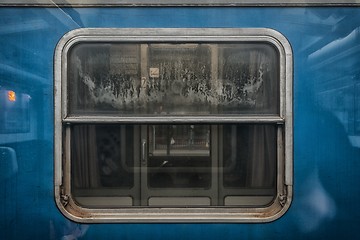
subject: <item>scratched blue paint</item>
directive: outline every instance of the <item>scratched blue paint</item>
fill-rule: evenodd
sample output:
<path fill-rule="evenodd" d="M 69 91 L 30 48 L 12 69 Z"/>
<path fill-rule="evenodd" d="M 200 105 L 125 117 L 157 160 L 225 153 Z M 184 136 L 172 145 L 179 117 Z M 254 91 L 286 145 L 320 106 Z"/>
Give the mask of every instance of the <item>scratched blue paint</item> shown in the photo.
<path fill-rule="evenodd" d="M 0 187 L 0 239 L 66 239 L 71 236 L 80 239 L 324 239 L 356 239 L 360 222 L 359 192 L 360 164 L 360 32 L 360 8 L 230 8 L 192 7 L 188 8 L 63 8 L 0 8 L 0 88 L 29 94 L 31 98 L 30 132 L 16 134 L 0 133 L 1 164 Z M 282 218 L 274 222 L 265 224 L 99 224 L 82 225 L 70 222 L 60 214 L 53 200 L 53 56 L 56 43 L 66 32 L 79 27 L 127 27 L 190 28 L 213 27 L 232 28 L 263 27 L 275 29 L 287 37 L 293 48 L 294 64 L 294 196 L 291 208 Z M 17 167 L 4 167 L 11 159 L 4 152 L 5 147 L 13 149 L 16 153 Z M 0 105 L 0 112 L 6 110 Z"/>

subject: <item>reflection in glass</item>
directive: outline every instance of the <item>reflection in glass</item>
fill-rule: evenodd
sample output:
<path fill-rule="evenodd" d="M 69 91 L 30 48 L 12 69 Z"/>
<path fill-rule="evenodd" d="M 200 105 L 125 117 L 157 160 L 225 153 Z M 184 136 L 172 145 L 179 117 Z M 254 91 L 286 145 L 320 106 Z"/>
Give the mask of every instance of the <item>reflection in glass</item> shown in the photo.
<path fill-rule="evenodd" d="M 133 187 L 134 183 L 134 169 L 133 126 L 107 125 L 74 125 L 72 133 L 71 149 L 73 185 L 74 189 L 110 188 L 122 188 L 129 189 Z"/>
<path fill-rule="evenodd" d="M 148 183 L 149 187 L 184 188 L 209 188 L 211 183 L 211 169 L 210 146 L 210 127 L 207 125 L 153 125 L 149 127 L 149 150 L 148 169 L 149 173 L 148 178 Z"/>
<path fill-rule="evenodd" d="M 149 154 L 153 156 L 177 156 L 175 155 L 209 156 L 210 154 L 209 145 L 210 147 L 210 130 L 209 125 L 153 125 L 149 127 L 149 141 L 150 147 Z"/>
<path fill-rule="evenodd" d="M 231 125 L 225 125 L 223 128 L 222 142 L 223 140 L 223 166 L 224 170 L 223 175 L 224 188 L 250 188 L 254 187 L 267 188 L 275 188 L 276 168 L 276 162 L 277 154 L 276 147 L 277 143 L 276 134 L 276 128 L 271 125 L 251 125 L 247 126 Z"/>
<path fill-rule="evenodd" d="M 85 206 L 89 203 L 86 198 L 97 197 L 95 206 L 123 205 L 128 206 L 147 206 L 149 201 L 167 198 L 173 199 L 182 197 L 191 198 L 206 198 L 213 206 L 234 205 L 267 205 L 273 200 L 276 194 L 277 152 L 277 125 L 243 125 L 239 124 L 227 125 L 202 125 L 198 124 L 176 125 L 148 125 L 80 124 L 72 126 L 71 143 L 71 161 L 72 193 L 76 200 Z M 257 198 L 252 204 L 252 198 Z M 241 198 L 246 196 L 246 201 Z"/>

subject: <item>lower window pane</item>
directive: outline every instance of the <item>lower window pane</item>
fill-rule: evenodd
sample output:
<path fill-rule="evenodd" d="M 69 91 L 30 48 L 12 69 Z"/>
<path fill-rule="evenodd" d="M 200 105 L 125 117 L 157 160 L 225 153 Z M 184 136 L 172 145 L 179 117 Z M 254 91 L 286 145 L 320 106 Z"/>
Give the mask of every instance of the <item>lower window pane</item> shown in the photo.
<path fill-rule="evenodd" d="M 79 205 L 90 207 L 98 207 L 165 206 L 222 206 L 226 205 L 249 206 L 261 206 L 270 204 L 276 195 L 277 143 L 277 126 L 272 124 L 264 125 L 203 125 L 199 124 L 177 125 L 144 125 L 82 124 L 72 126 L 70 139 L 72 196 Z"/>

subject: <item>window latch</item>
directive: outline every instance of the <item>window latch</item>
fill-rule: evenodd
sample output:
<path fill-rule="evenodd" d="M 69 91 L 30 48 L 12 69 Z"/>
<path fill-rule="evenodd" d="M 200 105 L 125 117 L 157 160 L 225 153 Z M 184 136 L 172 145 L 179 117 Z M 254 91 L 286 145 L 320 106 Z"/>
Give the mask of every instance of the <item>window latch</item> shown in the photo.
<path fill-rule="evenodd" d="M 141 159 L 141 163 L 144 165 L 146 165 L 146 140 L 144 139 L 142 139 L 142 143 L 141 145 L 142 147 L 141 152 L 142 156 Z"/>

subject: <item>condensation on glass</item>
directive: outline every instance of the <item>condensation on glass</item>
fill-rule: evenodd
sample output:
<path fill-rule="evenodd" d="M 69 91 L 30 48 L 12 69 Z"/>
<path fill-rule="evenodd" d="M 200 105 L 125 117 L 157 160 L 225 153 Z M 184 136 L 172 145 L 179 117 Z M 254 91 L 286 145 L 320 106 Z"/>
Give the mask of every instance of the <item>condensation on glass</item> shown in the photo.
<path fill-rule="evenodd" d="M 163 44 L 159 43 L 140 44 L 133 43 L 82 43 L 74 46 L 69 53 L 69 68 L 70 115 L 99 113 L 103 114 L 112 113 L 120 114 L 177 115 L 226 114 L 244 113 L 253 114 L 259 113 L 266 114 L 277 114 L 279 110 L 279 75 L 278 52 L 271 44 L 249 43 L 232 43 L 228 44 L 214 43 Z"/>
<path fill-rule="evenodd" d="M 155 29 L 133 37 L 127 37 L 133 32 L 122 29 L 115 34 L 103 37 L 94 30 L 78 30 L 80 38 L 66 36 L 57 53 L 60 63 L 55 66 L 55 72 L 60 72 L 61 85 L 56 86 L 63 92 L 56 97 L 62 104 L 57 116 L 62 118 L 56 128 L 56 152 L 61 153 L 62 158 L 56 157 L 56 167 L 62 169 L 55 178 L 59 183 L 57 203 L 71 219 L 84 222 L 101 221 L 147 221 L 166 219 L 172 221 L 200 220 L 259 221 L 277 218 L 277 214 L 291 203 L 291 179 L 288 175 L 291 146 L 291 107 L 284 108 L 291 99 L 291 84 L 285 85 L 290 68 L 286 56 L 291 56 L 289 49 L 282 46 L 288 42 L 267 35 L 278 34 L 271 30 L 258 30 L 265 32 L 265 38 L 255 30 L 216 30 L 212 38 L 201 39 L 202 34 L 194 30 L 172 30 L 181 33 L 172 39 L 172 31 Z M 158 41 L 155 31 L 168 36 Z M 232 39 L 218 38 L 222 34 L 228 34 Z M 184 33 L 197 35 L 183 38 Z M 99 34 L 92 38 L 88 31 Z M 233 31 L 241 36 L 233 38 Z M 103 31 L 107 34 L 117 30 Z M 86 36 L 81 39 L 81 32 Z"/>

